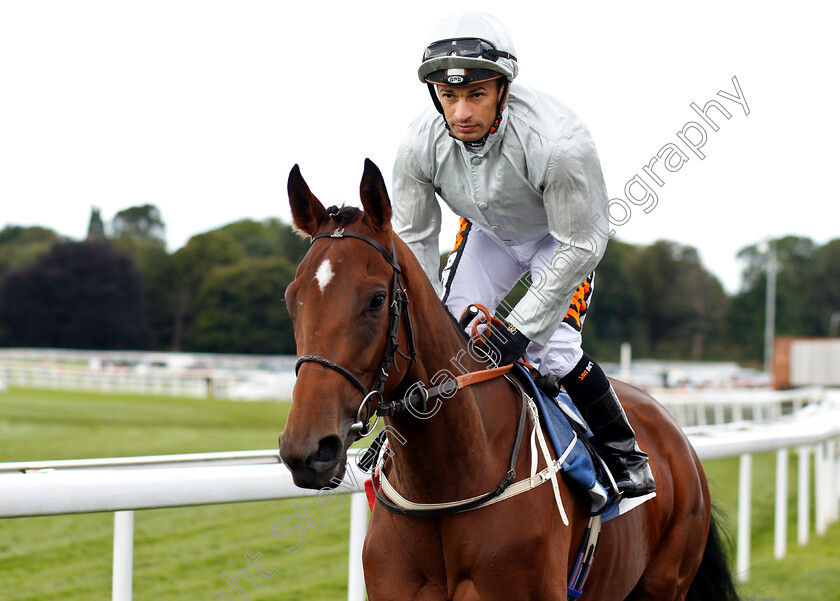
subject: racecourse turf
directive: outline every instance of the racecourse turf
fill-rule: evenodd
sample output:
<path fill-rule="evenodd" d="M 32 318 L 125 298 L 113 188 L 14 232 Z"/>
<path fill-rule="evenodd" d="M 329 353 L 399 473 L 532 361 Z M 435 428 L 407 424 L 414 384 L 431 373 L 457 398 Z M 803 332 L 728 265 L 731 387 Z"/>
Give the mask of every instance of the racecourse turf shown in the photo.
<path fill-rule="evenodd" d="M 134 601 L 212 600 L 222 589 L 233 599 L 240 599 L 227 580 L 247 569 L 253 580 L 241 574 L 237 583 L 252 600 L 335 601 L 346 599 L 349 502 L 336 515 L 312 515 L 308 524 L 293 507 L 303 502 L 290 500 L 137 511 L 135 515 Z M 262 449 L 272 449 L 290 407 L 287 403 L 231 401 L 12 389 L 0 395 L 0 462 Z M 0 519 L 0 601 L 87 601 L 110 598 L 113 524 L 113 513 L 12 519 Z M 790 495 L 789 556 L 783 561 L 773 560 L 773 512 L 775 455 L 757 455 L 754 461 L 751 578 L 740 590 L 745 598 L 756 600 L 840 601 L 840 528 L 836 523 L 823 538 L 811 534 L 810 546 L 796 546 L 795 497 Z M 714 499 L 726 515 L 734 538 L 738 460 L 728 459 L 706 463 Z M 284 532 L 293 526 L 306 531 L 306 542 L 292 553 L 291 545 L 303 539 L 279 540 L 272 536 L 272 526 L 280 520 Z M 791 454 L 791 490 L 795 492 L 796 462 Z M 257 560 L 262 569 L 249 567 L 245 554 Z"/>

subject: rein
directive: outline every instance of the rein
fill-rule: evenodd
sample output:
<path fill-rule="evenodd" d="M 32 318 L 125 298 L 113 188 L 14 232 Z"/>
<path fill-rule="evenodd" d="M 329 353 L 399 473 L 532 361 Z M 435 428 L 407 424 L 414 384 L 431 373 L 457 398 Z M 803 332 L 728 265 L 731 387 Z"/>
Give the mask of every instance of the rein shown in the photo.
<path fill-rule="evenodd" d="M 417 405 L 422 405 L 422 410 L 426 412 L 428 399 L 440 396 L 448 399 L 458 390 L 470 385 L 480 383 L 503 375 L 509 372 L 513 364 L 460 375 L 453 379 L 445 380 L 442 384 L 426 389 L 420 381 L 412 385 L 404 397 L 381 403 L 377 410 L 377 414 L 381 416 L 389 416 L 397 414 Z"/>
<path fill-rule="evenodd" d="M 295 365 L 295 376 L 304 362 L 314 362 L 340 373 L 365 395 L 356 414 L 356 419 L 349 431 L 355 432 L 357 440 L 372 434 L 381 413 L 377 412 L 377 420 L 370 425 L 372 399 L 377 396 L 382 400 L 385 384 L 389 376 L 391 367 L 397 354 L 408 360 L 410 364 L 406 371 L 406 376 L 416 361 L 416 351 L 408 307 L 408 298 L 404 288 L 400 283 L 401 268 L 396 260 L 396 248 L 392 238 L 392 252 L 387 251 L 380 243 L 373 239 L 358 233 L 345 231 L 343 227 L 339 227 L 334 232 L 319 234 L 312 238 L 310 246 L 318 239 L 333 239 L 352 238 L 360 240 L 374 247 L 393 268 L 389 322 L 386 345 L 383 358 L 372 385 L 368 388 L 348 369 L 325 357 L 314 354 L 305 354 L 300 356 Z M 400 323 L 404 317 L 409 350 L 408 356 L 399 350 L 398 338 Z"/>

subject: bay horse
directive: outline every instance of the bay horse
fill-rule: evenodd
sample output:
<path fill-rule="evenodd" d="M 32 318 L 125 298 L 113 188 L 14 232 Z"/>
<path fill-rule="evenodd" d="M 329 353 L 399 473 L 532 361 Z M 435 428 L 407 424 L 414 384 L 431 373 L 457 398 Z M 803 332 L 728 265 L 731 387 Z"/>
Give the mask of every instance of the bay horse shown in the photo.
<path fill-rule="evenodd" d="M 426 387 L 454 374 L 483 371 L 489 367 L 472 354 L 462 328 L 448 313 L 411 250 L 391 231 L 391 204 L 380 170 L 367 159 L 360 187 L 361 207 L 325 208 L 311 192 L 295 164 L 287 183 L 294 228 L 313 241 L 284 297 L 294 324 L 299 370 L 288 420 L 279 438 L 281 457 L 298 486 L 314 489 L 333 488 L 344 478 L 349 445 L 374 428 L 370 421 L 383 407 L 391 449 L 383 470 L 394 489 L 415 504 L 432 504 L 486 496 L 512 471 L 518 482 L 527 477 L 532 456 L 526 443 L 517 455 L 521 434 L 516 430 L 524 414 L 520 391 L 501 376 L 428 399 L 424 410 L 394 411 L 418 381 Z M 566 599 L 569 576 L 590 518 L 590 497 L 560 480 L 560 496 L 570 521 L 564 526 L 551 486 L 542 486 L 500 502 L 468 511 L 419 516 L 395 514 L 380 502 L 373 507 L 363 552 L 366 585 L 370 601 L 541 601 Z M 658 490 L 655 498 L 605 523 L 582 598 L 603 601 L 733 601 L 737 596 L 714 519 L 703 468 L 687 438 L 663 407 L 641 390 L 614 379 L 614 387 L 635 430 L 640 447 L 648 453 Z"/>

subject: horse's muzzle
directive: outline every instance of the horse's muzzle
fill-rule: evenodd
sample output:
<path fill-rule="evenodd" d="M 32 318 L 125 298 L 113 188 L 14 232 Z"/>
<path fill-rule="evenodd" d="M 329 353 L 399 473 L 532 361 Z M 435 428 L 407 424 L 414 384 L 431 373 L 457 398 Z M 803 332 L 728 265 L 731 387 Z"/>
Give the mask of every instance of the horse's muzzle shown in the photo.
<path fill-rule="evenodd" d="M 315 489 L 336 488 L 344 477 L 346 457 L 346 449 L 340 437 L 336 435 L 332 435 L 322 438 L 315 443 L 302 446 L 298 448 L 282 434 L 279 437 L 279 450 L 281 459 L 291 472 L 296 485 L 303 488 Z"/>

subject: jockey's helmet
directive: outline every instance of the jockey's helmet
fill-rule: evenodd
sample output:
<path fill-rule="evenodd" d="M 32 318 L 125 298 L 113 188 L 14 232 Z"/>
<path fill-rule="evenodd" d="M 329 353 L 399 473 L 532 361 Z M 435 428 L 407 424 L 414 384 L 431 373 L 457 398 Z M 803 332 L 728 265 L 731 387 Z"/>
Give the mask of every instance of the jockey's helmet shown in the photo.
<path fill-rule="evenodd" d="M 490 15 L 473 12 L 462 12 L 446 18 L 435 26 L 429 36 L 430 41 L 426 46 L 418 73 L 419 80 L 426 83 L 441 85 L 470 85 L 503 76 L 509 81 L 513 81 L 518 72 L 516 53 L 510 34 L 503 24 Z"/>

